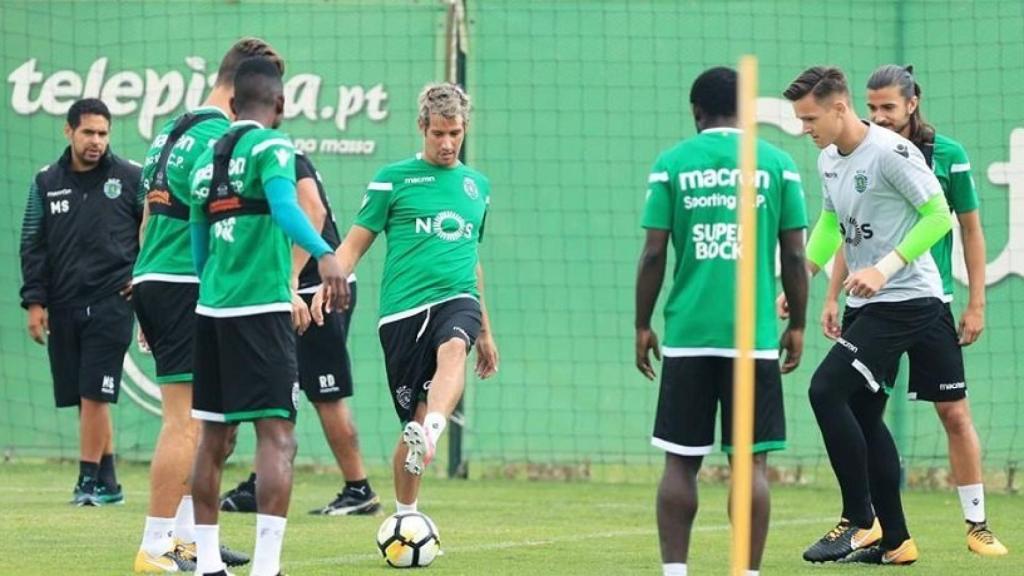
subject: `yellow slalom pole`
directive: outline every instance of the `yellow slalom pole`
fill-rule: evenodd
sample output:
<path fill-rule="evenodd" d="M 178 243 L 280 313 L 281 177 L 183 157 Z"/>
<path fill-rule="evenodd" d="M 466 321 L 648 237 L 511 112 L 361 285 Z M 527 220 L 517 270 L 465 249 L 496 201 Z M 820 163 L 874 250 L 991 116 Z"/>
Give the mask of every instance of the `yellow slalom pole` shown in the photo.
<path fill-rule="evenodd" d="M 741 173 L 738 208 L 740 253 L 737 264 L 736 333 L 737 359 L 735 363 L 732 426 L 732 486 L 731 517 L 733 529 L 732 548 L 732 576 L 743 576 L 749 565 L 752 503 L 752 449 L 754 410 L 754 360 L 752 355 L 755 337 L 755 320 L 757 217 L 755 205 L 755 177 L 757 161 L 756 130 L 757 58 L 749 55 L 740 59 L 737 103 L 742 134 L 740 142 L 739 159 Z"/>

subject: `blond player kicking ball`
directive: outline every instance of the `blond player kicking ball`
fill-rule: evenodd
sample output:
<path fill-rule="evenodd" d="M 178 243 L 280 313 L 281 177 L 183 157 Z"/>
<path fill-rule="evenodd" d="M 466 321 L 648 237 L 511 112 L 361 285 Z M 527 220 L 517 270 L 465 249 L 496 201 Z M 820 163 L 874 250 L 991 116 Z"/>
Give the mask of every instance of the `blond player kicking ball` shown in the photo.
<path fill-rule="evenodd" d="M 465 367 L 471 347 L 477 349 L 476 375 L 485 379 L 497 372 L 499 359 L 484 301 L 484 278 L 477 247 L 482 238 L 490 199 L 490 183 L 483 174 L 459 162 L 459 152 L 469 125 L 469 97 L 455 84 L 429 85 L 419 96 L 418 126 L 423 138 L 423 153 L 382 168 L 369 185 L 361 208 L 338 253 L 345 275 L 350 274 L 381 231 L 388 237 L 380 304 L 379 331 L 394 408 L 404 428 L 393 458 L 397 512 L 416 511 L 421 475 L 434 456 L 437 443 L 465 388 Z M 310 309 L 318 325 L 322 320 L 323 308 L 319 292 Z"/>

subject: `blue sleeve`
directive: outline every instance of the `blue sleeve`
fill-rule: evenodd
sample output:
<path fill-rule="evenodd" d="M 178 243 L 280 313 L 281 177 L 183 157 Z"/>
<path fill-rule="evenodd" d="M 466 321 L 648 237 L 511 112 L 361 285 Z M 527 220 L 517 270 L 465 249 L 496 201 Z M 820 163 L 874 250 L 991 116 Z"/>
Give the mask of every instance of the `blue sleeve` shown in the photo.
<path fill-rule="evenodd" d="M 295 243 L 311 254 L 314 259 L 318 259 L 325 254 L 332 252 L 331 248 L 316 231 L 298 205 L 295 183 L 281 177 L 275 177 L 265 184 L 265 191 L 272 218 L 276 224 L 282 228 L 287 236 Z"/>
<path fill-rule="evenodd" d="M 209 224 L 205 222 L 191 222 L 190 226 L 191 246 L 191 250 L 195 269 L 197 276 L 201 276 L 207 260 L 209 251 Z"/>

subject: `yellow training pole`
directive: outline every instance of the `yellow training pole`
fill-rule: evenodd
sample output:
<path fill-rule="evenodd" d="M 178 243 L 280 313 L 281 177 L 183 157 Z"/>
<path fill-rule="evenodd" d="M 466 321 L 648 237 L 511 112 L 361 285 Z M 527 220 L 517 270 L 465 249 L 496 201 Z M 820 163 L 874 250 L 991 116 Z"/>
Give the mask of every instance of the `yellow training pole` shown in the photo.
<path fill-rule="evenodd" d="M 757 160 L 756 137 L 757 58 L 753 56 L 743 56 L 740 61 L 737 105 L 742 136 L 740 141 L 739 160 L 741 173 L 738 208 L 740 255 L 737 263 L 736 336 L 737 358 L 734 373 L 734 397 L 732 421 L 732 488 L 731 517 L 733 530 L 732 549 L 732 576 L 743 576 L 749 565 L 752 497 L 752 448 L 754 409 L 754 360 L 752 356 L 755 337 L 755 318 L 757 221 L 755 181 Z"/>

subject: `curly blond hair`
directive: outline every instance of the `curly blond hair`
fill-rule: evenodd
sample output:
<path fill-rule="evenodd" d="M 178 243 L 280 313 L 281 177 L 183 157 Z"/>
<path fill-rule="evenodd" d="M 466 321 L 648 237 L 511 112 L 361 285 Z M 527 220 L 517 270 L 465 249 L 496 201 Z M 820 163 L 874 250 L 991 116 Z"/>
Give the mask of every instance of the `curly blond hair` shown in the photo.
<path fill-rule="evenodd" d="M 450 83 L 434 83 L 426 86 L 420 94 L 418 99 L 419 107 L 418 119 L 421 126 L 428 126 L 430 116 L 437 115 L 448 118 L 462 117 L 464 124 L 469 122 L 470 108 L 470 97 L 457 85 Z"/>

